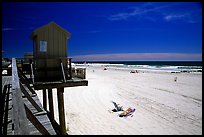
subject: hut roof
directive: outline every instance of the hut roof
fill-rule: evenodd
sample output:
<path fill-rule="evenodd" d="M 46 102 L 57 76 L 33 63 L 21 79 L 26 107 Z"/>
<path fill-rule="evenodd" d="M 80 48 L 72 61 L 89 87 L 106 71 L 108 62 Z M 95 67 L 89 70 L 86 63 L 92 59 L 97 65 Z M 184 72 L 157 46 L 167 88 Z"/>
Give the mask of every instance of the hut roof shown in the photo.
<path fill-rule="evenodd" d="M 60 26 L 58 25 L 54 22 L 51 22 L 47 24 L 38 28 L 33 31 L 30 37 L 30 39 L 33 39 L 35 35 L 36 37 L 37 33 L 41 31 L 41 30 L 45 30 L 49 28 L 48 26 L 49 26 L 53 25 L 55 29 L 56 28 L 57 28 L 61 30 L 67 37 L 68 39 L 70 36 L 70 32 L 69 32 Z"/>

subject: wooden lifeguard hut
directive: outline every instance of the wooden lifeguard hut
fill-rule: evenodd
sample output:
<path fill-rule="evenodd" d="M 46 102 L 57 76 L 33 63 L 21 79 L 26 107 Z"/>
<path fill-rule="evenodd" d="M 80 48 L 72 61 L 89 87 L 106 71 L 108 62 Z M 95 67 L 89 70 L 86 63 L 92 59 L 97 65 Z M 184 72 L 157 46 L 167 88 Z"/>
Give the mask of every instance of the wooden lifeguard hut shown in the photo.
<path fill-rule="evenodd" d="M 57 88 L 57 94 L 59 114 L 59 128 L 61 134 L 66 134 L 66 130 L 64 110 L 64 95 L 63 95 L 65 87 L 82 86 L 88 86 L 88 81 L 82 78 L 72 77 L 71 60 L 70 58 L 68 64 L 68 52 L 67 48 L 68 40 L 70 37 L 70 33 L 55 23 L 51 22 L 35 30 L 34 30 L 30 37 L 33 41 L 33 58 L 32 71 L 33 85 L 34 89 L 39 90 L 43 90 L 43 105 L 44 109 L 48 111 L 47 106 L 47 89 L 48 91 L 48 96 L 49 108 L 50 118 L 53 123 L 56 123 L 54 119 L 53 99 L 52 92 L 52 88 Z"/>
<path fill-rule="evenodd" d="M 33 70 L 35 78 L 35 81 L 46 81 L 51 80 L 49 81 L 57 80 L 61 80 L 63 79 L 62 75 L 63 77 L 62 71 L 58 71 L 63 68 L 65 73 L 68 71 L 67 66 L 68 59 L 67 56 L 67 41 L 70 37 L 70 33 L 52 21 L 51 23 L 45 25 L 33 31 L 31 38 L 33 41 L 33 47 L 34 65 L 33 63 L 34 70 Z M 66 76 L 65 74 L 65 78 L 68 78 L 67 74 Z M 64 66 L 61 66 L 61 62 L 62 64 Z"/>

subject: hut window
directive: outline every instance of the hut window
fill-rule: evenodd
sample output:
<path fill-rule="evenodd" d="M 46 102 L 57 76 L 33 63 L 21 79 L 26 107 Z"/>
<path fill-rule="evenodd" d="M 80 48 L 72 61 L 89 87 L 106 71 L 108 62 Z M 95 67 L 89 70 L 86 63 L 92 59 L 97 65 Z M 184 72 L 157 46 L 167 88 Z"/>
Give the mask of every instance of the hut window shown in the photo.
<path fill-rule="evenodd" d="M 47 41 L 40 41 L 40 52 L 47 52 Z"/>

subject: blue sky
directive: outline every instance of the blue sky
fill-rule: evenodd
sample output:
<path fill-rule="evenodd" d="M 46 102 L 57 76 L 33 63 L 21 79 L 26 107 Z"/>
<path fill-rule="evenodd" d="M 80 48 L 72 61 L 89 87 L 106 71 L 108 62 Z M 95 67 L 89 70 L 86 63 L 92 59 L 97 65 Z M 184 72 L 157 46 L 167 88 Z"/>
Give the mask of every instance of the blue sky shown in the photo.
<path fill-rule="evenodd" d="M 71 33 L 71 37 L 68 41 L 68 56 L 73 58 L 75 60 L 202 60 L 202 8 L 201 3 L 195 2 L 11 2 L 13 3 L 3 2 L 2 5 L 2 51 L 4 57 L 23 57 L 24 53 L 32 51 L 32 42 L 29 37 L 33 30 L 50 22 L 53 21 Z"/>

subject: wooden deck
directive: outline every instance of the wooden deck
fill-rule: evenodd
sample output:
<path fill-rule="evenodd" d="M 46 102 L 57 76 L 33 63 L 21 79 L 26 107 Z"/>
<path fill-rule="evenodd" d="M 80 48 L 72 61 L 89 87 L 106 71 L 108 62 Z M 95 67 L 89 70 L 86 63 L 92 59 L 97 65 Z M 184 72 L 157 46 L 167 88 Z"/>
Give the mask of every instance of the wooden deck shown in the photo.
<path fill-rule="evenodd" d="M 12 96 L 12 92 L 11 87 L 8 87 L 8 85 L 11 86 L 12 81 L 12 77 L 10 76 L 2 76 L 2 95 L 5 90 L 6 89 L 7 89 L 6 95 L 5 94 L 4 105 L 5 103 L 3 118 L 3 123 L 2 134 L 5 135 L 14 135 L 14 128 L 13 126 L 14 122 L 13 113 Z M 23 97 L 23 101 L 27 107 L 44 127 L 46 128 L 50 135 L 56 135 L 56 133 L 47 115 L 47 113 L 43 108 L 37 95 L 33 95 L 32 98 L 38 105 L 43 111 L 39 112 L 36 109 L 30 102 L 27 98 L 26 96 L 21 96 Z M 26 127 L 27 126 L 29 130 L 29 135 L 42 135 L 42 133 L 40 133 L 29 119 L 27 118 L 28 123 L 27 123 Z M 9 105 L 6 105 L 7 104 Z"/>
<path fill-rule="evenodd" d="M 2 94 L 1 99 L 2 103 L 1 112 L 1 116 L 3 116 L 3 118 L 1 118 L 2 122 L 1 120 L 2 126 L 2 132 L 0 133 L 7 135 L 11 135 L 13 134 L 12 129 L 12 98 L 11 89 L 10 85 L 11 87 L 11 83 L 12 77 L 10 76 L 3 76 L 2 79 Z"/>
<path fill-rule="evenodd" d="M 88 86 L 88 81 L 84 79 L 77 78 L 73 78 L 70 80 L 66 80 L 66 82 L 61 81 L 51 82 L 35 82 L 33 85 L 35 90 L 47 89 L 52 88 L 68 87 L 81 86 Z"/>
<path fill-rule="evenodd" d="M 22 82 L 20 82 L 14 78 L 16 76 L 2 76 L 2 88 L 1 101 L 1 105 L 4 107 L 1 107 L 1 135 L 41 135 L 45 134 L 56 135 L 56 132 L 51 123 L 46 111 L 43 108 L 37 95 L 38 94 L 34 94 L 28 89 L 27 85 Z M 21 98 L 23 103 L 23 104 L 19 105 L 21 101 Z M 23 119 L 22 115 L 25 115 L 25 119 Z M 20 96 L 20 98 L 18 98 L 18 93 Z M 20 88 L 14 88 L 17 87 L 20 86 Z M 12 70 L 12 74 L 16 72 L 13 72 Z M 15 84 L 19 82 L 19 84 Z"/>
<path fill-rule="evenodd" d="M 2 76 L 2 86 L 1 105 L 4 107 L 1 107 L 1 119 L 0 124 L 1 130 L 0 135 L 67 135 L 66 130 L 64 106 L 64 87 L 84 86 L 88 86 L 88 82 L 85 78 L 86 71 L 83 69 L 78 70 L 76 76 L 75 74 L 73 78 L 71 74 L 67 80 L 63 72 L 63 80 L 59 81 L 49 82 L 38 82 L 34 81 L 33 73 L 26 76 L 22 69 L 18 65 L 15 58 L 12 58 L 12 67 L 8 69 L 6 68 L 1 70 L 7 70 L 7 74 Z M 52 89 L 57 87 L 57 91 L 59 118 L 59 124 L 55 121 L 54 116 L 53 106 Z M 43 89 L 43 106 L 42 106 L 38 97 L 34 90 L 40 90 Z M 49 111 L 47 110 L 47 98 L 49 104 Z M 46 96 L 48 93 L 48 99 Z"/>

